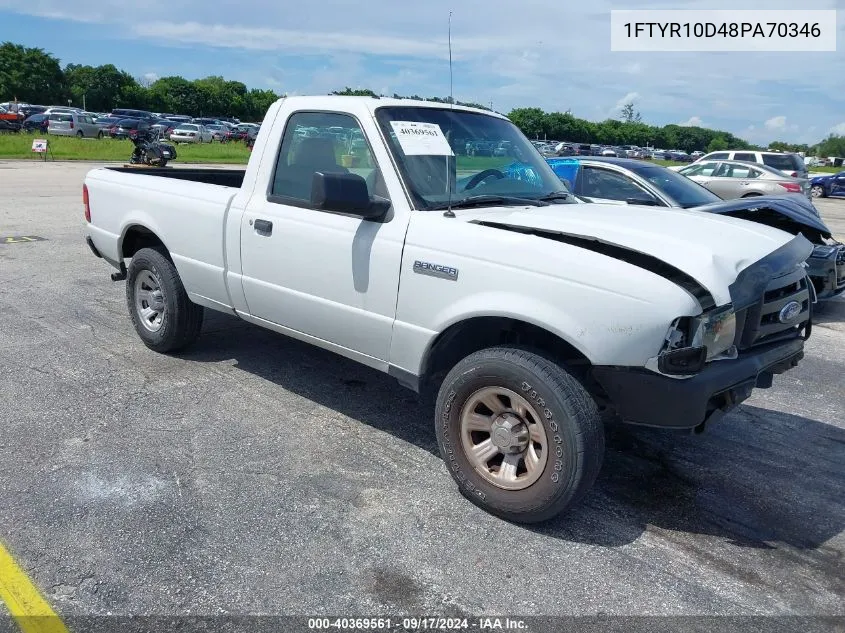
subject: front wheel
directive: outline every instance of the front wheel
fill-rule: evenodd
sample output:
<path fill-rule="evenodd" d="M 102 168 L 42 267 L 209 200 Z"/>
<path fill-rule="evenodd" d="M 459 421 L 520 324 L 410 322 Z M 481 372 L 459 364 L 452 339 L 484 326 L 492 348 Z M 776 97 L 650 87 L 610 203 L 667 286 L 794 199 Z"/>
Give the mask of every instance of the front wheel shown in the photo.
<path fill-rule="evenodd" d="M 439 391 L 436 407 L 436 431 L 441 454 L 460 490 L 470 501 L 489 512 L 514 522 L 535 523 L 550 519 L 579 501 L 592 485 L 600 469 L 604 451 L 604 433 L 596 404 L 580 383 L 557 364 L 533 352 L 511 347 L 497 347 L 476 352 L 458 363 L 447 375 Z"/>
<path fill-rule="evenodd" d="M 819 185 L 815 185 L 811 187 L 811 197 L 816 198 L 825 197 L 825 193 L 823 187 Z"/>
<path fill-rule="evenodd" d="M 163 250 L 154 248 L 142 248 L 134 255 L 127 270 L 126 295 L 129 312 L 136 331 L 146 346 L 155 351 L 164 353 L 177 351 L 188 346 L 196 340 L 200 334 L 203 317 L 203 307 L 190 301 L 174 265 Z"/>

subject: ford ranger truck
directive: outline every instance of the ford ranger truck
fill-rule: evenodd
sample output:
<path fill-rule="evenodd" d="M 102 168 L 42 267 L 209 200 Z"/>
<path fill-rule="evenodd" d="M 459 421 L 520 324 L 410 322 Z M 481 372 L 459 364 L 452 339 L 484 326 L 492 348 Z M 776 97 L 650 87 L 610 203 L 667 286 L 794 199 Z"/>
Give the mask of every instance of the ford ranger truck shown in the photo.
<path fill-rule="evenodd" d="M 539 153 L 508 118 L 490 112 L 429 102 L 335 96 L 285 97 L 269 108 L 245 170 L 99 168 L 87 173 L 83 188 L 87 241 L 93 253 L 117 269 L 111 279 L 126 281 L 127 310 L 139 338 L 152 350 L 172 354 L 194 342 L 200 334 L 204 309 L 217 310 L 334 352 L 391 375 L 410 389 L 435 396 L 434 419 L 440 452 L 462 493 L 478 506 L 512 521 L 535 522 L 549 519 L 578 501 L 592 486 L 602 462 L 605 436 L 599 413 L 612 412 L 631 424 L 698 430 L 798 363 L 811 328 L 812 293 L 803 263 L 813 249 L 805 238 L 745 220 L 692 211 L 665 212 L 655 207 L 583 204 L 565 188 Z M 508 149 L 502 156 L 469 156 L 465 149 L 485 142 Z M 517 159 L 532 177 L 510 178 L 504 168 Z"/>

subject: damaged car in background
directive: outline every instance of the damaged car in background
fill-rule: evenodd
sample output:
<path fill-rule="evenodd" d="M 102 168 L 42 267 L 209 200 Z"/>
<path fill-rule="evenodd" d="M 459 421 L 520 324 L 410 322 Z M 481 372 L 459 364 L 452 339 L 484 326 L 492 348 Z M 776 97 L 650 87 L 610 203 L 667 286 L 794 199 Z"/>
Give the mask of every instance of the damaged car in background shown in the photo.
<path fill-rule="evenodd" d="M 692 209 L 720 215 L 736 217 L 780 229 L 794 235 L 803 235 L 815 246 L 807 261 L 808 273 L 818 300 L 827 300 L 845 293 L 845 246 L 832 238 L 831 232 L 808 197 L 802 193 L 787 193 L 775 196 L 753 196 L 731 200 L 723 200 L 717 195 L 681 173 L 656 165 L 636 160 L 568 157 L 546 159 L 551 167 L 572 192 L 588 203 L 643 205 L 670 209 Z M 518 164 L 512 164 L 508 169 L 516 174 L 523 168 Z"/>

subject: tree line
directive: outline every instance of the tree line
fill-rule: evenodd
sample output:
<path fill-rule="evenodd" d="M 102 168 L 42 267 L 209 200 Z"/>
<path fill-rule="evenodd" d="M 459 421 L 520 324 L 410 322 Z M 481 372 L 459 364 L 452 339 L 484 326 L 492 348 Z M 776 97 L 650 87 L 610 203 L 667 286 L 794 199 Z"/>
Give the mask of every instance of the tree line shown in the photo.
<path fill-rule="evenodd" d="M 119 107 L 201 116 L 231 116 L 247 121 L 261 120 L 269 106 L 281 96 L 271 90 L 248 89 L 245 84 L 215 76 L 192 80 L 176 76 L 161 77 L 151 81 L 136 78 L 111 64 L 93 66 L 70 63 L 62 67 L 59 59 L 40 48 L 28 48 L 8 41 L 0 44 L 0 100 L 16 99 L 23 102 L 46 105 L 63 105 L 67 103 L 93 111 L 107 112 Z M 516 108 L 507 115 L 529 138 L 596 144 L 650 146 L 671 149 L 714 151 L 728 149 L 747 149 L 753 146 L 728 132 L 699 127 L 675 125 L 655 126 L 644 123 L 632 104 L 625 104 L 620 113 L 621 118 L 595 122 L 576 117 L 569 112 L 547 112 L 539 108 Z M 845 156 L 845 136 L 832 135 L 814 147 L 777 142 L 770 144 L 771 148 L 786 151 L 799 151 L 825 156 Z M 368 89 L 353 89 L 348 87 L 331 94 L 381 96 Z M 451 98 L 406 95 L 410 98 L 449 103 Z M 489 110 L 485 105 L 469 102 L 455 103 Z"/>
<path fill-rule="evenodd" d="M 62 68 L 59 59 L 41 49 L 29 48 L 5 41 L 0 47 L 0 100 L 13 100 L 43 105 L 61 105 L 70 104 L 95 112 L 107 112 L 119 107 L 193 115 L 232 116 L 246 121 L 262 119 L 267 109 L 280 96 L 271 90 L 249 89 L 243 83 L 213 76 L 191 81 L 177 76 L 162 77 L 150 82 L 138 79 L 110 64 L 95 66 L 68 64 Z"/>

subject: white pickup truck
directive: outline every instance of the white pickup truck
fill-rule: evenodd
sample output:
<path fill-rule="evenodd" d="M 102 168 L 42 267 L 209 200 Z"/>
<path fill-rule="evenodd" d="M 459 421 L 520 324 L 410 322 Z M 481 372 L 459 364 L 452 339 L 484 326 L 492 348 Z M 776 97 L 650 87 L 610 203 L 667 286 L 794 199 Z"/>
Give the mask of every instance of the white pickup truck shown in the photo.
<path fill-rule="evenodd" d="M 697 430 L 800 361 L 811 324 L 812 292 L 802 263 L 813 250 L 807 239 L 744 220 L 691 211 L 583 203 L 567 190 L 533 146 L 507 118 L 490 112 L 417 101 L 334 96 L 282 98 L 268 110 L 246 170 L 100 168 L 88 173 L 83 189 L 88 242 L 93 252 L 119 270 L 111 278 L 126 281 L 127 306 L 137 334 L 151 350 L 175 353 L 200 335 L 204 308 L 218 310 L 333 351 L 391 375 L 408 388 L 436 395 L 435 426 L 442 455 L 461 491 L 476 504 L 510 521 L 546 521 L 578 500 L 591 487 L 602 462 L 605 438 L 600 414 L 606 410 L 634 424 Z"/>

